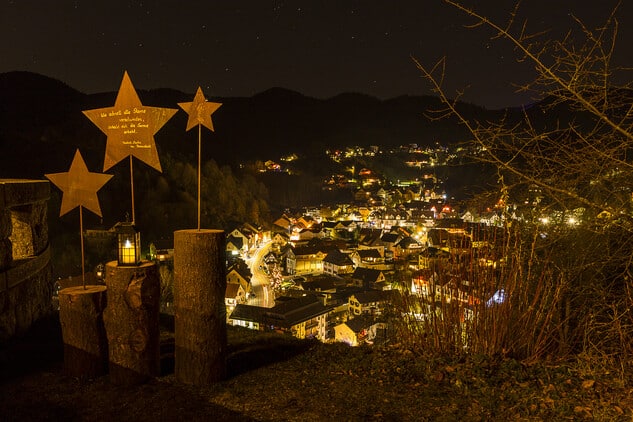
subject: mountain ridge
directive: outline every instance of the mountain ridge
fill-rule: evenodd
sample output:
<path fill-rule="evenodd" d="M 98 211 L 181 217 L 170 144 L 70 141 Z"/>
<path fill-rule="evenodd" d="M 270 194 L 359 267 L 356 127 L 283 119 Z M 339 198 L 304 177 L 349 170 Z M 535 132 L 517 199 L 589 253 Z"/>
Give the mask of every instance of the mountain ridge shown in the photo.
<path fill-rule="evenodd" d="M 468 134 L 451 119 L 435 121 L 424 116 L 428 109 L 441 107 L 439 100 L 433 97 L 402 96 L 384 100 L 358 93 L 343 93 L 327 99 L 317 99 L 280 87 L 274 87 L 250 97 L 209 97 L 209 101 L 222 102 L 222 106 L 213 116 L 215 133 L 203 133 L 203 160 L 213 159 L 222 164 L 236 165 L 243 161 L 272 158 L 289 152 L 310 153 L 326 148 L 340 148 L 353 145 L 375 145 L 390 146 L 413 143 L 423 144 L 460 142 L 468 139 Z M 16 71 L 0 74 L 0 148 L 11 148 L 11 154 L 2 154 L 0 161 L 0 177 L 38 177 L 52 170 L 45 165 L 73 154 L 75 148 L 79 147 L 90 158 L 105 147 L 105 136 L 80 111 L 113 105 L 117 91 L 92 94 L 85 94 L 56 79 L 30 72 Z M 159 154 L 166 152 L 182 159 L 191 159 L 196 151 L 192 132 L 185 132 L 186 114 L 180 111 L 155 135 Z M 136 89 L 143 104 L 178 109 L 177 103 L 191 101 L 193 95 L 169 88 L 147 90 Z M 463 105 L 470 115 L 490 112 L 477 106 Z M 27 159 L 31 165 L 25 166 L 18 161 Z"/>

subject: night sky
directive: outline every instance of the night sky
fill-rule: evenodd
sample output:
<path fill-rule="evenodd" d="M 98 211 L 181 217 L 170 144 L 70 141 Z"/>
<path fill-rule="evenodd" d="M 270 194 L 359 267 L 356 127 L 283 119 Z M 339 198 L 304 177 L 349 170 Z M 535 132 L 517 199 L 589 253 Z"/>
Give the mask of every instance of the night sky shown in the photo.
<path fill-rule="evenodd" d="M 511 83 L 531 80 L 531 67 L 518 63 L 509 42 L 490 39 L 490 30 L 464 28 L 472 19 L 440 0 L 374 0 L 288 1 L 274 0 L 134 1 L 2 0 L 0 8 L 0 71 L 28 70 L 56 78 L 85 93 L 117 91 L 125 69 L 138 89 L 172 88 L 193 94 L 199 85 L 208 97 L 250 96 L 277 85 L 317 98 L 328 98 L 344 92 L 358 92 L 384 99 L 406 94 L 425 95 L 431 92 L 410 57 L 430 65 L 443 56 L 447 57 L 447 84 L 451 90 L 466 88 L 465 100 L 490 108 L 496 108 L 529 102 L 529 98 L 514 94 Z M 570 15 L 575 15 L 592 29 L 605 21 L 617 0 L 524 0 L 518 17 L 528 19 L 528 26 L 533 32 L 551 28 L 551 37 L 579 28 Z M 621 66 L 633 66 L 633 1 L 624 0 L 619 9 L 620 32 L 615 60 Z M 466 1 L 495 20 L 504 20 L 512 9 L 513 0 Z"/>

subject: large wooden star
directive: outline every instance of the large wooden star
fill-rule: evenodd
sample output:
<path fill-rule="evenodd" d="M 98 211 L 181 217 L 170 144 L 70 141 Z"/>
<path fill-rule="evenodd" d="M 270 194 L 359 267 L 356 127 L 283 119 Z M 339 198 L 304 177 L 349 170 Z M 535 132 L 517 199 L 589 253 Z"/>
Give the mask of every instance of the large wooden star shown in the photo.
<path fill-rule="evenodd" d="M 125 158 L 131 155 L 139 159 L 157 170 L 162 171 L 155 143 L 154 136 L 167 121 L 176 113 L 177 109 L 143 106 L 126 70 L 113 107 L 82 111 L 99 129 L 107 135 L 106 150 L 103 171 L 107 170 Z"/>
<path fill-rule="evenodd" d="M 45 174 L 46 177 L 63 192 L 60 217 L 78 206 L 83 206 L 97 215 L 102 217 L 99 201 L 97 195 L 97 191 L 113 176 L 108 174 L 96 173 L 89 172 L 85 163 L 78 149 L 73 159 L 72 163 L 68 172 L 64 173 Z"/>
<path fill-rule="evenodd" d="M 206 127 L 212 131 L 214 131 L 213 122 L 212 124 L 211 115 L 223 104 L 212 102 L 208 102 L 205 98 L 201 88 L 199 86 L 198 88 L 193 101 L 189 102 L 177 103 L 189 116 L 186 131 L 188 131 L 197 125 L 201 125 Z"/>

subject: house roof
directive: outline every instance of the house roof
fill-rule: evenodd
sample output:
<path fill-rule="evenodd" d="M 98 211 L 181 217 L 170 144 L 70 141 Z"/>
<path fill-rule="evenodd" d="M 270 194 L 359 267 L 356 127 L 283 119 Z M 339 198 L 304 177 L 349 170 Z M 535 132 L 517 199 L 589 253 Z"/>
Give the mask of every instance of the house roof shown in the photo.
<path fill-rule="evenodd" d="M 382 233 L 382 229 L 377 229 L 365 228 L 360 230 L 359 235 L 359 242 L 362 244 L 368 245 L 373 243 L 380 239 Z"/>
<path fill-rule="evenodd" d="M 315 245 L 302 245 L 295 247 L 293 251 L 296 256 L 308 255 L 312 255 L 320 253 L 326 254 L 333 250 L 338 250 L 336 246 L 321 244 Z"/>
<path fill-rule="evenodd" d="M 276 298 L 276 304 L 273 308 L 269 308 L 262 315 L 265 323 L 273 323 L 283 327 L 289 328 L 292 326 L 327 313 L 330 309 L 326 307 L 320 302 L 318 298 L 313 295 L 308 295 L 296 298 Z"/>
<path fill-rule="evenodd" d="M 227 286 L 225 292 L 225 298 L 234 298 L 238 296 L 239 291 L 241 287 L 241 285 L 236 283 L 227 283 Z"/>
<path fill-rule="evenodd" d="M 248 233 L 246 230 L 245 230 L 240 226 L 236 226 L 228 232 L 230 236 L 231 235 L 232 235 L 236 237 L 247 237 Z"/>
<path fill-rule="evenodd" d="M 346 266 L 354 264 L 349 255 L 344 253 L 337 249 L 327 254 L 327 255 L 323 260 L 324 263 L 330 263 L 334 265 L 341 266 Z"/>
<path fill-rule="evenodd" d="M 427 202 L 419 200 L 411 200 L 413 201 L 406 202 L 403 204 L 406 209 L 410 209 L 425 210 L 430 206 Z"/>
<path fill-rule="evenodd" d="M 238 304 L 230 316 L 231 319 L 256 322 L 279 327 L 288 328 L 305 321 L 327 313 L 330 309 L 322 304 L 316 296 L 310 294 L 296 298 L 282 297 L 276 299 L 276 306 L 269 308 L 242 304 Z"/>
<path fill-rule="evenodd" d="M 283 232 L 278 232 L 272 237 L 279 237 L 287 241 L 288 241 L 290 237 L 287 233 Z"/>
<path fill-rule="evenodd" d="M 354 294 L 354 296 L 359 303 L 364 304 L 379 302 L 384 302 L 389 300 L 391 296 L 391 291 L 375 290 L 365 290 Z"/>
<path fill-rule="evenodd" d="M 242 304 L 237 304 L 235 308 L 231 314 L 229 318 L 232 319 L 255 322 L 261 322 L 263 312 L 267 310 L 268 308 L 250 305 Z"/>
<path fill-rule="evenodd" d="M 363 290 L 363 287 L 353 286 L 343 286 L 338 288 L 336 292 L 331 294 L 330 302 L 336 302 L 342 304 L 347 303 L 350 297 Z"/>
<path fill-rule="evenodd" d="M 264 256 L 264 262 L 269 263 L 278 263 L 279 261 L 278 257 L 272 252 L 270 252 Z"/>
<path fill-rule="evenodd" d="M 347 325 L 354 333 L 358 333 L 371 327 L 375 323 L 371 319 L 364 316 L 358 316 L 354 318 L 347 321 L 343 324 Z"/>
<path fill-rule="evenodd" d="M 227 245 L 232 244 L 238 249 L 240 249 L 242 248 L 244 244 L 243 240 L 245 240 L 241 237 L 232 236 L 228 236 L 226 242 Z"/>
<path fill-rule="evenodd" d="M 337 222 L 333 221 L 325 221 L 321 223 L 323 229 L 333 229 L 337 224 Z"/>
<path fill-rule="evenodd" d="M 429 246 L 421 251 L 420 254 L 422 257 L 431 258 L 448 258 L 450 255 L 450 253 L 444 250 L 435 247 Z"/>
<path fill-rule="evenodd" d="M 410 236 L 408 236 L 403 238 L 396 244 L 400 247 L 406 249 L 411 247 L 412 246 L 416 247 L 420 244 L 417 240 Z"/>
<path fill-rule="evenodd" d="M 378 259 L 383 257 L 381 255 L 379 250 L 375 248 L 370 248 L 366 249 L 360 249 L 356 251 L 361 259 L 368 258 L 374 258 Z"/>
<path fill-rule="evenodd" d="M 273 222 L 273 225 L 279 227 L 283 229 L 289 229 L 287 228 L 291 225 L 291 221 L 285 216 L 283 216 Z"/>
<path fill-rule="evenodd" d="M 386 233 L 382 235 L 381 240 L 384 242 L 390 243 L 394 243 L 394 244 L 399 240 L 400 236 L 398 233 Z"/>
<path fill-rule="evenodd" d="M 262 227 L 248 222 L 245 222 L 242 227 L 245 230 L 253 234 L 259 233 L 262 232 Z"/>
<path fill-rule="evenodd" d="M 465 228 L 465 222 L 460 218 L 442 218 L 435 221 L 435 227 L 440 228 L 445 228 L 460 229 Z"/>
<path fill-rule="evenodd" d="M 352 278 L 355 279 L 361 280 L 365 282 L 376 282 L 382 273 L 382 271 L 375 269 L 371 268 L 357 267 L 352 275 Z"/>
<path fill-rule="evenodd" d="M 344 280 L 335 277 L 329 276 L 319 276 L 307 281 L 300 282 L 301 286 L 304 290 L 317 291 L 321 291 L 334 290 L 338 287 L 345 284 Z"/>
<path fill-rule="evenodd" d="M 232 272 L 234 272 L 247 281 L 251 279 L 252 275 L 252 274 L 249 268 L 243 265 L 239 264 L 235 264 L 227 270 L 227 276 Z"/>

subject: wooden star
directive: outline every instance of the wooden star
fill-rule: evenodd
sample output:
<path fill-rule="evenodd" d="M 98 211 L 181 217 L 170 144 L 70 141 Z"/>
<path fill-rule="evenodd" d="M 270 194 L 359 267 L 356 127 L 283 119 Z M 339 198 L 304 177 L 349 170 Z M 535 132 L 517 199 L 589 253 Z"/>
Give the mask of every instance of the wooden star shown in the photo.
<path fill-rule="evenodd" d="M 205 99 L 202 89 L 199 86 L 198 88 L 193 101 L 189 102 L 177 103 L 189 116 L 186 131 L 188 131 L 197 125 L 201 125 L 206 127 L 212 131 L 214 131 L 213 122 L 212 124 L 211 115 L 222 105 L 221 103 L 209 102 Z"/>
<path fill-rule="evenodd" d="M 154 136 L 171 117 L 176 113 L 177 109 L 143 106 L 126 70 L 113 107 L 82 111 L 99 129 L 107 135 L 106 151 L 103 171 L 107 170 L 125 158 L 131 155 L 139 159 L 157 170 L 162 171 L 155 143 Z"/>
<path fill-rule="evenodd" d="M 68 172 L 64 173 L 45 174 L 46 177 L 63 192 L 60 217 L 78 206 L 83 206 L 97 215 L 102 217 L 99 201 L 97 196 L 97 192 L 113 175 L 89 172 L 79 150 L 77 150 L 73 159 L 72 163 Z"/>

